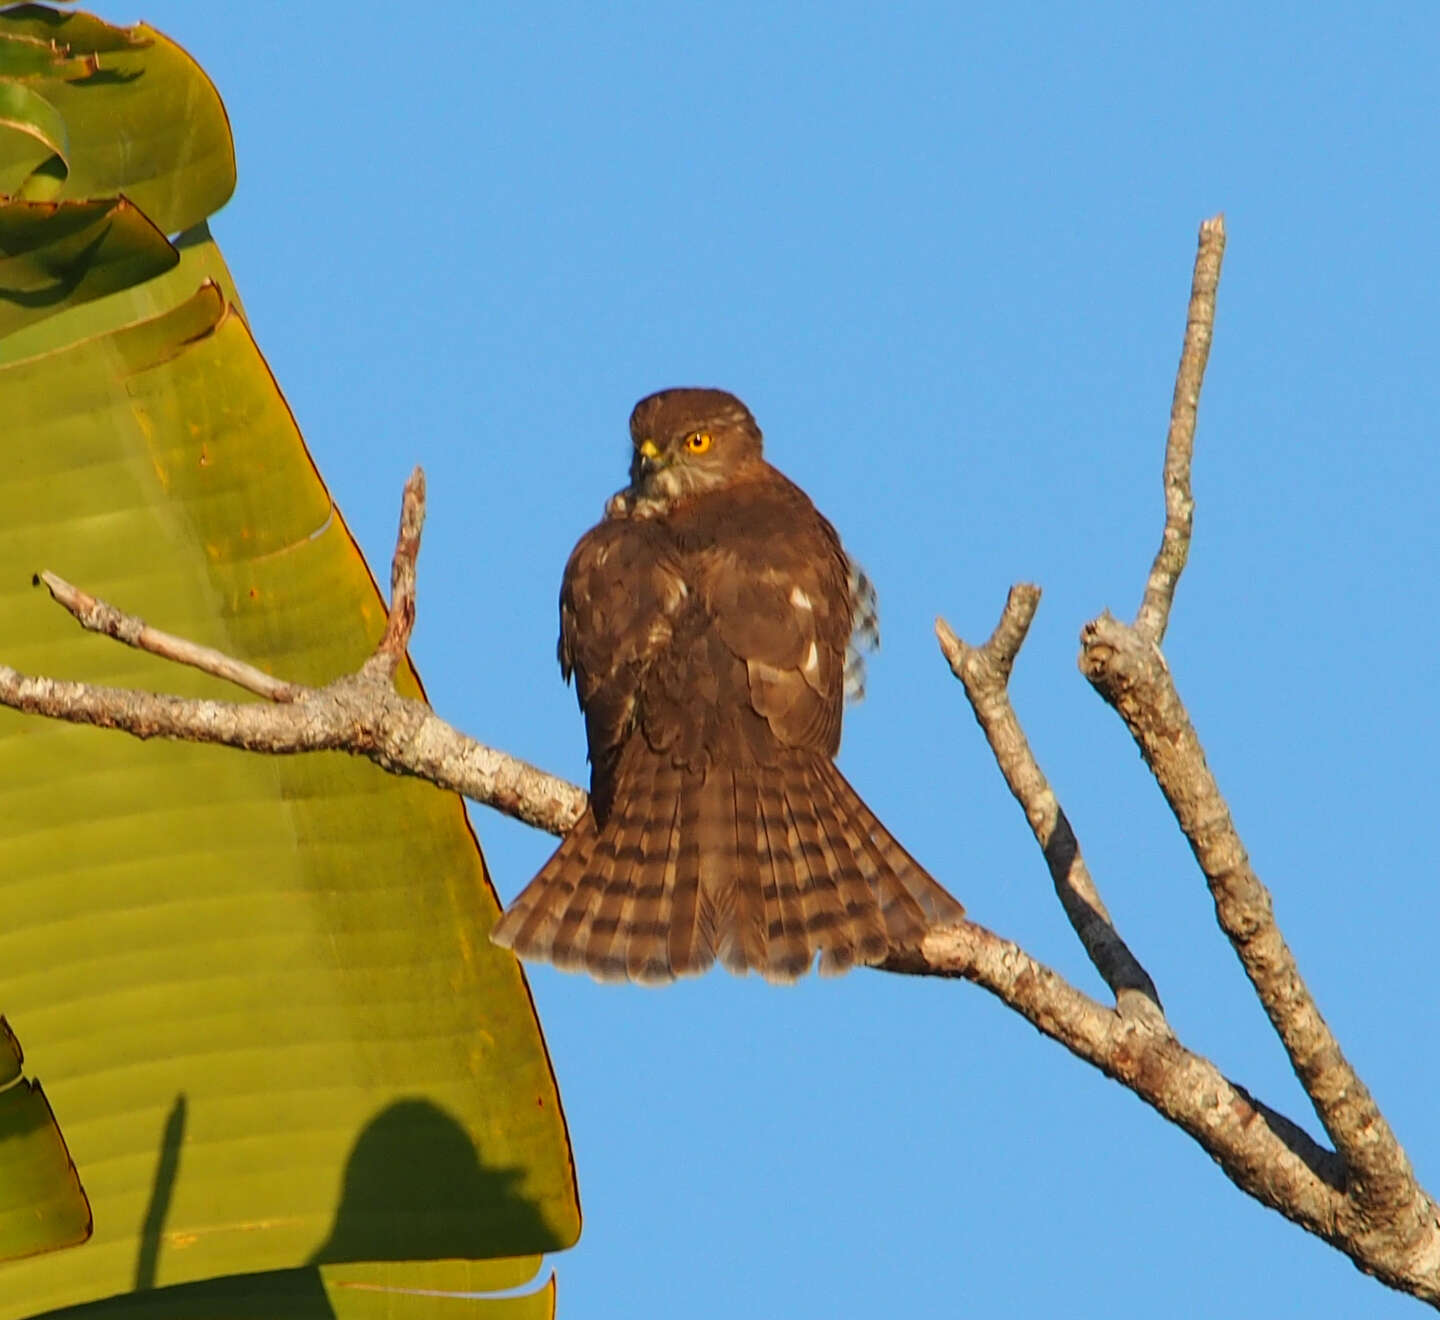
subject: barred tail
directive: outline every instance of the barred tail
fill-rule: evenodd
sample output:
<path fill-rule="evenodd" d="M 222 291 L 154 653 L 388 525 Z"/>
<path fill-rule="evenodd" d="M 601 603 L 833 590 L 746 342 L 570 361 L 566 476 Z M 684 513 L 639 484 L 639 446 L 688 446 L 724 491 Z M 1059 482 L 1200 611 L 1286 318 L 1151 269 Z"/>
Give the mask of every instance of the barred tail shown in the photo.
<path fill-rule="evenodd" d="M 828 759 L 796 755 L 772 766 L 713 767 L 705 774 L 684 771 L 647 750 L 624 757 L 612 812 L 601 829 L 588 811 L 496 925 L 491 939 L 527 958 L 547 960 L 566 970 L 586 970 L 599 979 L 661 982 L 704 971 L 717 959 L 734 972 L 758 971 L 769 980 L 789 983 L 810 969 L 818 951 L 822 975 L 883 960 L 892 946 L 917 941 L 928 927 L 960 919 L 964 909 L 897 843 Z"/>

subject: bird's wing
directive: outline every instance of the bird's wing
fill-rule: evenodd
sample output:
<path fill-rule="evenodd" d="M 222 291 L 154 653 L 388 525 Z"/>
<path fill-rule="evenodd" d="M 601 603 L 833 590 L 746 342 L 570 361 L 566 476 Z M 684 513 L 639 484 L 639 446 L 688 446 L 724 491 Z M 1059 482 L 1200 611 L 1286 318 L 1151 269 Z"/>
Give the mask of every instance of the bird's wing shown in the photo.
<path fill-rule="evenodd" d="M 583 536 L 571 554 L 562 579 L 558 655 L 564 677 L 575 681 L 579 703 L 585 715 L 593 786 L 599 788 L 611 763 L 636 723 L 637 701 L 643 677 L 652 660 L 671 643 L 674 616 L 684 606 L 688 592 L 668 542 L 652 521 L 617 518 L 603 521 Z"/>
<path fill-rule="evenodd" d="M 766 722 L 773 737 L 782 747 L 812 749 L 832 756 L 838 748 L 845 681 L 845 659 L 852 618 L 847 560 L 834 530 L 799 490 L 776 473 L 774 481 L 736 488 L 719 533 L 690 574 L 721 642 L 746 668 L 749 707 Z"/>

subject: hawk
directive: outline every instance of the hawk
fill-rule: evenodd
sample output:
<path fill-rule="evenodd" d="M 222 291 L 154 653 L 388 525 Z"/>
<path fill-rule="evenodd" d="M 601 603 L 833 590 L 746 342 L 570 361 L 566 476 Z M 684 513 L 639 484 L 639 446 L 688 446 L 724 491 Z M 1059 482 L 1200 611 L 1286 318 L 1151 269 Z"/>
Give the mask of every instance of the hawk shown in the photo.
<path fill-rule="evenodd" d="M 959 920 L 964 909 L 900 846 L 836 769 L 851 629 L 874 628 L 873 594 L 850 562 L 834 529 L 799 488 L 763 459 L 761 432 L 747 408 L 728 392 L 674 388 L 644 398 L 632 411 L 630 484 L 609 501 L 604 519 L 582 537 L 568 560 L 561 587 L 559 661 L 584 713 L 591 769 L 590 805 L 554 854 L 498 921 L 491 939 L 523 956 L 609 980 L 661 982 L 706 970 L 717 958 L 734 972 L 757 971 L 771 981 L 794 981 L 818 959 L 821 974 L 882 961 L 892 945 L 915 941 L 930 926 Z"/>

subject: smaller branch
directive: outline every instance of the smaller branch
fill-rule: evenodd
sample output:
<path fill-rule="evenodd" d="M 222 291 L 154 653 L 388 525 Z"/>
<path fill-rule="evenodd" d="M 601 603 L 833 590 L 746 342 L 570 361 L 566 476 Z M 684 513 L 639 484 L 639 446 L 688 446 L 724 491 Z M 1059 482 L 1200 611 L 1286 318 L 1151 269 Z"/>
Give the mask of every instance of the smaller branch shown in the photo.
<path fill-rule="evenodd" d="M 228 746 L 277 755 L 334 750 L 365 757 L 390 772 L 419 777 L 553 834 L 564 835 L 583 812 L 588 798 L 583 790 L 530 764 L 471 739 L 436 716 L 424 702 L 404 697 L 363 671 L 317 689 L 304 688 L 296 701 L 280 705 L 199 700 L 27 675 L 0 664 L 0 706 L 72 723 L 123 731 L 143 740 L 157 737 Z"/>
<path fill-rule="evenodd" d="M 954 675 L 960 680 L 1010 790 L 1022 808 L 1044 856 L 1061 906 L 1095 967 L 1116 997 L 1116 1006 L 1123 1016 L 1139 1016 L 1157 1029 L 1164 1029 L 1163 1012 L 1154 982 L 1119 935 L 1091 877 L 1070 824 L 1036 760 L 1007 694 L 1008 679 L 1039 604 L 1041 589 L 1028 583 L 1013 586 L 992 636 L 981 648 L 970 647 L 940 618 L 936 623 L 937 638 Z"/>
<path fill-rule="evenodd" d="M 425 702 L 400 696 L 392 685 L 415 621 L 416 567 L 425 513 L 425 479 L 418 466 L 406 483 L 391 575 L 391 602 L 382 639 L 358 672 L 319 688 L 284 682 L 222 653 L 154 629 L 48 572 L 36 576 L 83 626 L 169 660 L 185 663 L 267 698 L 277 705 L 200 700 L 30 676 L 0 664 L 0 706 L 73 723 L 120 730 L 142 739 L 157 737 L 222 745 L 279 755 L 335 749 L 368 758 L 389 772 L 417 776 L 553 834 L 564 835 L 583 813 L 588 800 L 584 790 L 521 760 L 473 740 L 434 715 Z"/>
<path fill-rule="evenodd" d="M 1226 238 L 1223 215 L 1217 215 L 1201 224 L 1185 333 L 1173 396 L 1164 467 L 1166 519 L 1160 547 L 1153 562 L 1135 624 L 1136 631 L 1149 642 L 1158 645 L 1166 632 L 1176 587 L 1187 560 L 1192 534 L 1194 503 L 1191 486 L 1191 472 L 1198 403 L 1212 340 L 1218 285 Z"/>
<path fill-rule="evenodd" d="M 404 487 L 400 522 L 391 570 L 391 595 L 385 630 L 376 650 L 375 659 L 387 677 L 393 677 L 406 651 L 416 618 L 416 565 L 425 515 L 426 485 L 423 470 L 417 465 Z"/>
<path fill-rule="evenodd" d="M 1164 658 L 1155 646 L 1107 614 L 1089 623 L 1082 632 L 1081 671 L 1127 725 L 1189 844 L 1212 894 L 1219 924 L 1234 948 L 1320 1120 L 1346 1165 L 1346 1188 L 1362 1219 L 1395 1234 L 1404 1250 L 1435 1254 L 1429 1268 L 1440 1266 L 1437 1207 L 1417 1184 L 1406 1154 L 1322 1016 L 1275 919 L 1271 895 L 1256 875 Z"/>
<path fill-rule="evenodd" d="M 1009 941 L 975 923 L 964 921 L 930 931 L 918 948 L 897 949 L 883 965 L 886 970 L 905 974 L 963 978 L 981 987 L 1026 1018 L 1039 1031 L 1125 1087 L 1196 1140 L 1213 1157 L 1233 1182 L 1256 1199 L 1326 1240 L 1336 1241 L 1336 1220 L 1343 1205 L 1341 1162 L 1291 1121 L 1258 1102 L 1228 1079 L 1207 1059 L 1185 1048 L 1170 1032 L 1110 1010 L 1070 985 L 1065 979 Z"/>
<path fill-rule="evenodd" d="M 159 630 L 76 587 L 52 572 L 45 571 L 34 576 L 35 585 L 45 585 L 53 598 L 74 616 L 81 626 L 167 660 L 186 665 L 229 682 L 274 702 L 287 703 L 297 700 L 308 689 L 274 677 L 247 663 L 210 648 Z"/>

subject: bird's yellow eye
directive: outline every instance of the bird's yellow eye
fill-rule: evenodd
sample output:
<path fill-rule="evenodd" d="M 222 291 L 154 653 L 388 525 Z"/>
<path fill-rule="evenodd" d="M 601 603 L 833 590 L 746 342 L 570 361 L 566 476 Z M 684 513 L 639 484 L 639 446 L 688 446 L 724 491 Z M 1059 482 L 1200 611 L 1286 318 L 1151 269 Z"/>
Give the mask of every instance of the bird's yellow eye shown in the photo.
<path fill-rule="evenodd" d="M 711 435 L 707 432 L 697 431 L 686 437 L 685 444 L 688 451 L 694 454 L 703 454 L 709 450 L 712 443 Z"/>

